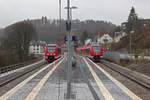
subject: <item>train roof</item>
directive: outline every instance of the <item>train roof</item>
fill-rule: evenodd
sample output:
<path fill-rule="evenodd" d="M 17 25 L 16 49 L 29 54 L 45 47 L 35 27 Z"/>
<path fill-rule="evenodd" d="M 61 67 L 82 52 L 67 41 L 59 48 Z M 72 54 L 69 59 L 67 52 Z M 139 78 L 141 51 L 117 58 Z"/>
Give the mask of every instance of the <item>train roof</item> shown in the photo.
<path fill-rule="evenodd" d="M 85 45 L 81 48 L 84 49 L 95 47 L 101 47 L 101 45 Z"/>
<path fill-rule="evenodd" d="M 56 44 L 47 44 L 47 46 L 59 46 Z"/>

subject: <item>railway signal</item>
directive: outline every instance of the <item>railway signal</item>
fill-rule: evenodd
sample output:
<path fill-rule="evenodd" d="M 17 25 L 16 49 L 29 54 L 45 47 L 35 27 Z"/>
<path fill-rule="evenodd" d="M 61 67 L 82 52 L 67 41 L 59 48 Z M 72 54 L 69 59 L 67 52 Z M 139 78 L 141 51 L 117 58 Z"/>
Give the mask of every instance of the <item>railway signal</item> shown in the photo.
<path fill-rule="evenodd" d="M 67 31 L 71 31 L 71 22 L 66 22 L 66 29 Z"/>
<path fill-rule="evenodd" d="M 73 41 L 78 41 L 78 37 L 74 35 L 70 37 L 70 40 Z M 66 41 L 68 41 L 68 39 L 66 35 L 64 39 Z"/>

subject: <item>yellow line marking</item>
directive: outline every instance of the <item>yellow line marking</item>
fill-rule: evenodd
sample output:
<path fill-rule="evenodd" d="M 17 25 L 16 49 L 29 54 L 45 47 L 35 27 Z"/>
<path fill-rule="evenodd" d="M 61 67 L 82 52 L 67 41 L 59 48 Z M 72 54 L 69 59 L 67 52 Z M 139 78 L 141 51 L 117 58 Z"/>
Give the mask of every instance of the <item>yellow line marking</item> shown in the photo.
<path fill-rule="evenodd" d="M 114 100 L 114 98 L 113 97 L 104 85 L 97 75 L 92 68 L 88 63 L 86 59 L 84 58 L 83 58 L 90 71 L 96 82 L 98 86 L 100 91 L 103 95 L 106 100 Z"/>
<path fill-rule="evenodd" d="M 134 100 L 143 100 L 141 98 L 136 95 L 126 87 L 121 83 L 114 78 L 108 73 L 99 66 L 89 59 L 87 59 L 91 62 L 100 70 L 108 77 L 119 87 L 129 96 L 131 97 L 129 98 L 132 98 Z"/>
<path fill-rule="evenodd" d="M 25 100 L 34 100 L 36 96 L 44 85 L 48 79 L 59 65 L 61 64 L 64 59 L 57 64 L 57 65 L 52 68 L 53 69 L 49 71 L 41 80 L 34 88 L 31 92 L 26 98 Z"/>
<path fill-rule="evenodd" d="M 52 65 L 54 63 L 52 63 L 48 65 L 37 72 L 23 81 L 23 82 L 20 83 L 9 91 L 5 93 L 5 94 L 0 97 L 0 100 L 6 100 L 10 97 L 18 90 L 21 88 L 32 79 L 40 73 Z M 60 59 L 59 58 L 59 60 L 60 60 Z"/>

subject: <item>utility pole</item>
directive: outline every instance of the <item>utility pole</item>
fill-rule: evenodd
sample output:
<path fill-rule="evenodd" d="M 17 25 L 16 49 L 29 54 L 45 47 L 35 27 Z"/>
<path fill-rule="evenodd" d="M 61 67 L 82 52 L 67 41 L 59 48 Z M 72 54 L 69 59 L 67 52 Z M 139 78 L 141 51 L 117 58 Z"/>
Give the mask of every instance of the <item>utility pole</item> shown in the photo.
<path fill-rule="evenodd" d="M 130 56 L 132 53 L 132 34 L 134 33 L 133 29 L 131 32 L 130 30 Z"/>
<path fill-rule="evenodd" d="M 72 39 L 71 32 L 71 21 L 72 17 L 71 19 L 72 15 L 72 9 L 77 9 L 77 7 L 72 6 L 74 7 L 70 7 L 70 0 L 67 0 L 67 7 L 64 8 L 67 9 L 67 17 L 66 28 L 68 32 L 67 39 L 68 54 L 68 60 L 67 58 L 68 64 L 67 73 L 68 71 L 67 76 L 67 91 L 66 98 L 68 99 L 72 98 L 73 95 L 71 89 L 71 85 L 72 71 L 72 48 L 71 43 Z"/>
<path fill-rule="evenodd" d="M 71 55 L 71 32 L 70 34 L 71 30 L 71 26 L 70 13 L 70 0 L 67 0 L 67 20 L 66 27 L 68 32 L 68 36 L 67 39 L 68 37 L 67 41 L 68 53 L 68 60 L 67 58 L 68 62 L 68 68 L 66 69 L 68 69 L 67 73 L 68 71 L 67 78 L 67 92 L 66 97 L 67 99 L 71 98 L 71 82 L 72 72 L 72 68 L 71 64 L 72 66 Z"/>
<path fill-rule="evenodd" d="M 62 24 L 61 21 L 62 17 L 61 19 L 61 0 L 59 0 L 59 13 L 60 25 L 59 29 L 60 28 L 59 30 L 61 34 L 61 32 L 62 27 L 61 24 Z"/>
<path fill-rule="evenodd" d="M 131 39 L 132 39 L 131 35 L 131 31 L 130 33 L 130 56 L 132 52 L 132 40 Z"/>
<path fill-rule="evenodd" d="M 62 20 L 61 15 L 61 8 L 62 8 L 61 4 L 61 0 L 59 0 L 59 22 L 60 20 L 59 27 L 59 31 L 61 35 L 62 31 L 62 25 L 61 18 Z M 60 96 L 60 74 L 58 75 L 59 81 L 58 85 L 59 84 L 58 96 L 58 100 L 59 100 Z"/>

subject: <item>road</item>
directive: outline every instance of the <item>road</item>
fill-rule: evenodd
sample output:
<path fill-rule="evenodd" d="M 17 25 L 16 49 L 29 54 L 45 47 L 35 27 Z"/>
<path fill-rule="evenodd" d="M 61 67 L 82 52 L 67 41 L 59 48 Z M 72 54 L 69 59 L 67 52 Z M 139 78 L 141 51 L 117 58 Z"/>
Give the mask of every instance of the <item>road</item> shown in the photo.
<path fill-rule="evenodd" d="M 77 59 L 77 63 L 76 67 L 72 67 L 72 87 L 72 98 L 67 100 L 141 100 L 141 98 L 137 96 L 127 88 L 106 72 L 93 62 L 88 59 L 84 57 L 78 57 Z M 4 93 L 0 95 L 0 100 L 66 100 L 67 87 L 67 59 L 68 58 L 64 57 L 50 64 L 45 64 L 42 68 L 28 76 L 20 82 Z"/>

